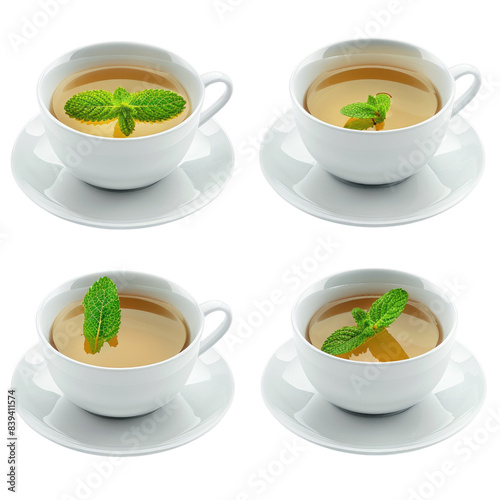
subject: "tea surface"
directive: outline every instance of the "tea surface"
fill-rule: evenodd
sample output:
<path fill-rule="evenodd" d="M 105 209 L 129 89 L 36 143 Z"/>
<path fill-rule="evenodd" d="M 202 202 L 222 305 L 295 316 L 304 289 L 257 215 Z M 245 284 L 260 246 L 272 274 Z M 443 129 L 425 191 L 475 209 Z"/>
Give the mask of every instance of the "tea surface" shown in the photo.
<path fill-rule="evenodd" d="M 439 111 L 441 105 L 439 96 L 432 83 L 424 75 L 404 69 L 381 66 L 360 66 L 333 70 L 323 73 L 312 83 L 306 93 L 304 107 L 311 115 L 327 123 L 341 127 L 350 119 L 340 113 L 341 108 L 349 104 L 367 101 L 368 95 L 375 95 L 379 93 L 385 93 L 391 95 L 391 105 L 386 117 L 383 130 L 393 130 L 417 124 L 431 117 Z"/>
<path fill-rule="evenodd" d="M 125 137 L 117 125 L 117 119 L 103 123 L 82 122 L 67 115 L 64 107 L 67 101 L 74 95 L 81 92 L 91 90 L 103 90 L 113 93 L 118 87 L 122 87 L 129 92 L 133 93 L 148 89 L 161 89 L 170 90 L 182 96 L 186 101 L 185 109 L 176 117 L 162 122 L 150 123 L 137 122 L 134 130 L 129 137 L 137 137 L 155 134 L 170 129 L 185 120 L 191 112 L 191 107 L 186 90 L 172 75 L 162 71 L 132 66 L 105 66 L 84 70 L 70 75 L 57 86 L 52 97 L 51 106 L 51 113 L 60 121 L 66 125 L 78 131 L 97 136 L 121 138 Z"/>
<path fill-rule="evenodd" d="M 118 335 L 108 343 L 105 342 L 100 352 L 95 354 L 87 353 L 84 346 L 83 325 L 84 320 L 83 307 L 81 301 L 70 304 L 60 312 L 54 321 L 51 332 L 51 344 L 61 353 L 75 360 L 92 365 L 108 367 L 126 367 L 141 366 L 159 362 L 172 357 L 180 352 L 189 345 L 190 339 L 188 327 L 181 313 L 171 304 L 150 298 L 130 295 L 120 295 L 121 319 L 121 324 Z"/>
<path fill-rule="evenodd" d="M 357 361 L 378 362 L 395 361 L 415 357 L 429 351 L 438 345 L 442 340 L 442 331 L 437 319 L 428 307 L 418 302 L 408 301 L 404 311 L 388 328 L 370 338 L 360 346 L 348 353 L 337 355 L 340 357 Z M 327 338 L 334 332 L 345 326 L 355 326 L 356 324 L 351 314 L 352 309 L 358 307 L 367 311 L 379 296 L 362 296 L 342 299 L 327 303 L 314 314 L 307 328 L 307 340 L 320 350 Z"/>

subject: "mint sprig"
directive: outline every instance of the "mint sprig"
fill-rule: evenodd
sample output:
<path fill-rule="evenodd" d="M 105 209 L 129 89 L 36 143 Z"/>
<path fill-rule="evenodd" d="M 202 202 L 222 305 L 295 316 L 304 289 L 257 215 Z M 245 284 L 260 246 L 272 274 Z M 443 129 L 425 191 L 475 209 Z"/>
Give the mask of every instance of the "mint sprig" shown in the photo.
<path fill-rule="evenodd" d="M 337 355 L 347 353 L 358 347 L 371 337 L 385 329 L 391 324 L 400 316 L 404 309 L 408 300 L 408 293 L 399 287 L 398 289 L 393 289 L 383 295 L 373 303 L 369 311 L 358 308 L 354 308 L 351 313 L 358 326 L 346 326 L 334 332 L 327 338 L 322 346 L 321 350 L 332 355 Z"/>
<path fill-rule="evenodd" d="M 68 116 L 84 122 L 103 123 L 118 119 L 118 124 L 121 131 L 127 137 L 134 131 L 136 122 L 147 122 L 151 123 L 165 121 L 176 117 L 184 110 L 186 103 L 183 97 L 172 91 L 163 89 L 148 89 L 134 93 L 130 93 L 120 86 L 113 93 L 102 90 L 91 90 L 78 93 L 71 97 L 66 103 L 64 108 Z"/>
<path fill-rule="evenodd" d="M 99 353 L 105 341 L 108 342 L 114 338 L 118 333 L 121 321 L 121 314 L 119 298 L 116 286 L 110 278 L 102 277 L 94 283 L 85 296 L 83 301 L 84 315 L 83 333 L 89 345 L 91 354 Z"/>
<path fill-rule="evenodd" d="M 380 93 L 375 96 L 369 95 L 366 103 L 357 102 L 343 107 L 340 111 L 343 115 L 353 118 L 353 119 L 347 121 L 343 128 L 359 130 L 365 130 L 375 126 L 378 130 L 382 128 L 391 104 L 391 95 L 384 93 Z"/>

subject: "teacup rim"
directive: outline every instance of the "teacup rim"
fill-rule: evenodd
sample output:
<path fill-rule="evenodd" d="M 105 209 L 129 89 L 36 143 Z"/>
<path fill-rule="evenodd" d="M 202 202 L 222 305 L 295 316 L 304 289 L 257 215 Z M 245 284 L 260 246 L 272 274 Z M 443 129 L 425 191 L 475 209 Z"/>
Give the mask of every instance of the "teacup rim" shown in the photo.
<path fill-rule="evenodd" d="M 37 332 L 39 339 L 42 343 L 41 347 L 44 354 L 49 350 L 53 354 L 62 359 L 78 366 L 97 371 L 118 373 L 120 372 L 145 371 L 157 368 L 157 367 L 178 359 L 183 355 L 190 353 L 198 343 L 204 330 L 205 321 L 205 317 L 197 301 L 182 287 L 172 281 L 154 274 L 135 271 L 128 271 L 108 270 L 103 272 L 97 272 L 84 274 L 76 277 L 61 284 L 46 294 L 44 298 L 37 309 L 35 321 Z M 99 274 L 102 276 L 118 272 L 142 277 L 160 279 L 174 286 L 185 295 L 196 308 L 200 316 L 200 327 L 195 337 L 191 339 L 189 345 L 174 356 L 158 362 L 144 365 L 129 367 L 110 367 L 93 365 L 82 362 L 65 355 L 53 347 L 42 332 L 42 328 L 40 322 L 42 310 L 45 304 L 52 298 L 58 295 L 58 291 L 64 287 L 78 280 Z"/>
<path fill-rule="evenodd" d="M 415 363 L 440 351 L 455 340 L 457 330 L 458 318 L 457 310 L 454 303 L 444 290 L 439 287 L 432 282 L 418 275 L 395 269 L 385 268 L 362 268 L 360 269 L 351 269 L 330 275 L 315 283 L 303 292 L 296 301 L 291 313 L 291 318 L 294 336 L 300 342 L 315 353 L 320 355 L 334 363 L 343 363 L 351 366 L 370 367 L 380 366 L 381 362 L 365 361 L 359 361 L 337 357 L 327 353 L 315 347 L 312 343 L 308 342 L 298 327 L 296 320 L 297 310 L 302 301 L 313 292 L 321 290 L 320 286 L 333 277 L 345 274 L 360 273 L 366 272 L 395 273 L 418 279 L 424 283 L 432 286 L 440 291 L 440 297 L 447 302 L 453 313 L 453 323 L 450 329 L 450 333 L 438 345 L 426 352 L 417 356 L 405 360 L 389 361 L 382 363 L 385 366 L 394 366 L 405 364 Z"/>
<path fill-rule="evenodd" d="M 303 66 L 304 62 L 312 56 L 325 50 L 335 45 L 355 43 L 360 40 L 351 39 L 342 41 L 324 46 L 316 50 L 305 57 L 296 65 L 291 75 L 289 82 L 289 93 L 293 104 L 299 111 L 302 115 L 310 119 L 315 123 L 328 129 L 340 131 L 338 133 L 353 134 L 373 135 L 373 131 L 349 129 L 341 127 L 322 121 L 306 111 L 304 107 L 298 100 L 295 95 L 293 87 L 296 76 L 299 71 Z M 413 125 L 396 129 L 377 131 L 377 136 L 381 134 L 386 135 L 390 134 L 393 135 L 401 134 L 422 126 L 442 116 L 452 106 L 455 93 L 455 87 L 453 86 L 449 98 L 439 111 L 427 119 Z M 431 52 L 414 44 L 394 39 L 384 38 L 363 38 L 363 41 L 387 43 L 406 46 L 418 49 L 433 58 L 443 70 L 452 84 L 453 84 L 453 78 L 447 66 Z"/>
<path fill-rule="evenodd" d="M 57 126 L 61 127 L 69 133 L 73 133 L 82 138 L 87 138 L 87 140 L 93 140 L 113 143 L 119 141 L 133 142 L 152 140 L 151 138 L 168 135 L 168 134 L 178 130 L 184 126 L 191 123 L 200 112 L 204 100 L 205 92 L 205 88 L 199 74 L 192 65 L 176 53 L 158 46 L 131 41 L 125 41 L 115 41 L 101 42 L 87 45 L 83 45 L 66 52 L 54 60 L 44 68 L 37 81 L 36 90 L 37 99 L 40 110 Z M 106 45 L 131 45 L 158 50 L 158 49 L 173 56 L 178 60 L 196 77 L 201 90 L 200 101 L 187 118 L 172 128 L 156 133 L 149 135 L 137 137 L 127 137 L 119 138 L 88 134 L 72 128 L 58 120 L 50 111 L 43 101 L 41 94 L 41 86 L 43 79 L 49 71 L 56 67 L 72 54 L 81 50 Z"/>

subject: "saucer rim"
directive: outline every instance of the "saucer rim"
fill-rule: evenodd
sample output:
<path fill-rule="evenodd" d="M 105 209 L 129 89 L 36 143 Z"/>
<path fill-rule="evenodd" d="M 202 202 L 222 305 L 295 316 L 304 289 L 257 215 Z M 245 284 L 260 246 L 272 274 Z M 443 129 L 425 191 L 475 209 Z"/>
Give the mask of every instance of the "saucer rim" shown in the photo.
<path fill-rule="evenodd" d="M 287 135 L 297 128 L 293 115 L 293 111 L 289 109 L 279 115 L 267 129 L 259 150 L 259 160 L 261 171 L 268 184 L 282 199 L 295 208 L 307 214 L 326 221 L 356 227 L 390 227 L 414 223 L 431 218 L 447 211 L 465 199 L 472 193 L 484 174 L 485 166 L 485 150 L 482 142 L 474 127 L 460 113 L 452 118 L 463 121 L 471 130 L 475 137 L 481 153 L 478 163 L 478 173 L 465 189 L 463 184 L 456 192 L 437 203 L 433 203 L 426 207 L 425 213 L 400 216 L 396 219 L 392 216 L 381 219 L 375 218 L 370 219 L 369 214 L 363 215 L 363 220 L 358 216 L 348 216 L 344 213 L 334 212 L 314 205 L 309 201 L 293 193 L 273 176 L 264 167 L 263 157 L 270 141 L 266 141 L 266 139 L 277 123 L 285 116 L 292 117 L 293 126 L 283 134 Z M 312 160 L 311 167 L 318 165 L 315 159 L 309 154 Z M 363 189 L 370 189 L 370 186 L 363 185 Z M 445 138 L 449 130 L 449 125 L 446 130 Z M 434 172 L 428 162 L 426 165 Z M 404 179 L 400 184 L 409 179 Z M 379 189 L 378 185 L 373 189 Z"/>
<path fill-rule="evenodd" d="M 312 434 L 304 431 L 304 427 L 277 408 L 266 398 L 266 381 L 271 364 L 276 358 L 276 353 L 286 346 L 291 344 L 295 352 L 295 357 L 290 361 L 297 361 L 297 354 L 293 339 L 289 339 L 275 350 L 265 366 L 261 380 L 261 396 L 267 408 L 271 414 L 284 428 L 311 443 L 336 451 L 360 455 L 389 455 L 410 452 L 432 446 L 448 439 L 468 426 L 478 415 L 484 404 L 487 392 L 487 384 L 484 371 L 474 354 L 460 342 L 456 341 L 453 350 L 458 346 L 468 352 L 475 361 L 482 380 L 481 387 L 482 391 L 480 400 L 472 412 L 465 412 L 461 417 L 439 431 L 433 439 L 422 438 L 409 444 L 397 446 L 388 446 L 376 448 L 355 444 L 349 446 L 319 435 L 315 432 Z M 367 415 L 361 415 L 366 418 L 385 418 L 378 415 L 373 416 Z M 399 413 L 385 417 L 388 418 L 396 417 L 403 412 Z M 315 390 L 314 395 L 318 395 Z"/>
<path fill-rule="evenodd" d="M 14 156 L 21 138 L 25 132 L 27 127 L 36 120 L 42 120 L 39 112 L 23 125 L 14 142 L 10 156 L 11 172 L 18 187 L 30 201 L 47 212 L 63 220 L 85 226 L 95 228 L 116 230 L 149 228 L 177 221 L 193 214 L 210 204 L 222 193 L 233 176 L 235 167 L 235 154 L 234 147 L 226 131 L 213 117 L 205 123 L 199 126 L 196 133 L 204 133 L 199 130 L 212 121 L 219 128 L 224 137 L 231 154 L 228 160 L 227 178 L 219 187 L 215 196 L 209 198 L 205 203 L 198 205 L 199 196 L 184 205 L 176 208 L 165 215 L 151 219 L 142 219 L 137 222 L 132 221 L 124 222 L 109 222 L 104 219 L 89 219 L 65 208 L 50 200 L 24 181 L 14 163 Z M 192 205 L 191 210 L 179 216 L 176 214 L 181 208 Z M 153 184 L 139 189 L 144 191 L 163 181 L 167 176 Z M 182 167 L 183 161 L 174 170 Z M 39 137 L 46 135 L 45 130 Z M 66 167 L 60 165 L 61 170 Z M 88 185 L 95 189 L 99 188 Z M 138 190 L 127 190 L 133 192 Z"/>
<path fill-rule="evenodd" d="M 234 399 L 235 391 L 234 375 L 228 363 L 214 346 L 205 353 L 199 356 L 196 363 L 200 362 L 204 355 L 213 351 L 219 356 L 219 360 L 224 364 L 230 383 L 227 402 L 224 407 L 219 410 L 193 429 L 188 430 L 165 443 L 152 446 L 148 448 L 137 448 L 131 451 L 123 450 L 111 450 L 87 445 L 73 438 L 69 438 L 58 430 L 48 427 L 18 404 L 16 408 L 16 415 L 20 416 L 27 425 L 40 436 L 56 444 L 72 450 L 98 456 L 116 456 L 125 457 L 144 456 L 164 452 L 182 446 L 200 438 L 220 423 L 231 407 Z M 43 359 L 42 363 L 46 368 L 46 363 L 38 342 L 25 352 L 16 365 L 12 376 L 11 387 L 15 389 L 13 382 L 18 370 L 28 354 L 38 349 Z M 95 418 L 114 418 L 90 414 Z M 129 419 L 141 418 L 143 416 L 129 417 Z M 64 394 L 59 394 L 60 398 L 65 398 Z M 80 408 L 79 410 L 91 414 Z M 181 390 L 179 394 L 183 395 Z"/>

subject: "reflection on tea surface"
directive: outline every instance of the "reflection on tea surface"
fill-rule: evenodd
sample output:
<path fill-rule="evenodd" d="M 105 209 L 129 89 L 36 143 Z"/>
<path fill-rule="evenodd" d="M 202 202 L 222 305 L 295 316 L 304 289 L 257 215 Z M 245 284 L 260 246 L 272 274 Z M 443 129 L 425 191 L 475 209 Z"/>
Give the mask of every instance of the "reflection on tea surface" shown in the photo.
<path fill-rule="evenodd" d="M 92 354 L 85 347 L 85 339 L 83 335 L 83 326 L 84 318 L 82 301 L 71 303 L 59 313 L 52 326 L 50 340 L 52 345 L 63 354 L 78 361 L 92 365 L 108 367 L 126 367 L 141 366 L 159 362 L 174 356 L 187 347 L 191 341 L 188 327 L 181 313 L 171 304 L 158 300 L 146 297 L 130 295 L 120 295 L 121 323 L 118 335 L 109 342 L 104 344 L 99 353 Z"/>
<path fill-rule="evenodd" d="M 429 351 L 438 345 L 442 340 L 442 333 L 440 325 L 437 319 L 428 307 L 420 303 L 409 300 L 402 314 L 387 328 L 376 334 L 361 345 L 348 353 L 338 355 L 338 357 L 358 361 L 375 362 L 396 361 L 415 357 Z M 357 307 L 368 311 L 378 296 L 363 296 L 346 298 L 327 303 L 315 313 L 309 323 L 306 336 L 307 340 L 320 350 L 326 339 L 334 332 L 346 326 L 352 326 L 356 325 L 351 313 L 352 309 Z"/>
<path fill-rule="evenodd" d="M 341 127 L 345 125 L 348 118 L 339 112 L 346 105 L 358 102 L 366 103 L 368 95 L 389 94 L 391 98 L 391 105 L 386 118 L 383 130 L 393 130 L 417 124 L 435 115 L 440 109 L 441 105 L 438 93 L 431 81 L 421 74 L 404 69 L 381 66 L 360 66 L 333 70 L 323 73 L 312 83 L 307 91 L 304 101 L 304 108 L 313 116 L 327 123 Z"/>
<path fill-rule="evenodd" d="M 183 122 L 191 114 L 191 107 L 187 92 L 177 79 L 163 71 L 133 66 L 104 66 L 84 70 L 70 75 L 59 84 L 55 90 L 52 98 L 50 111 L 57 119 L 66 125 L 78 131 L 97 136 L 121 138 L 125 137 L 117 125 L 117 120 L 97 123 L 83 122 L 69 116 L 64 109 L 66 102 L 77 93 L 92 90 L 103 90 L 113 93 L 118 87 L 122 87 L 130 93 L 134 93 L 149 89 L 162 89 L 172 91 L 182 96 L 186 102 L 185 109 L 177 117 L 161 122 L 151 123 L 137 122 L 134 130 L 130 137 L 138 137 L 152 135 L 169 129 Z"/>

